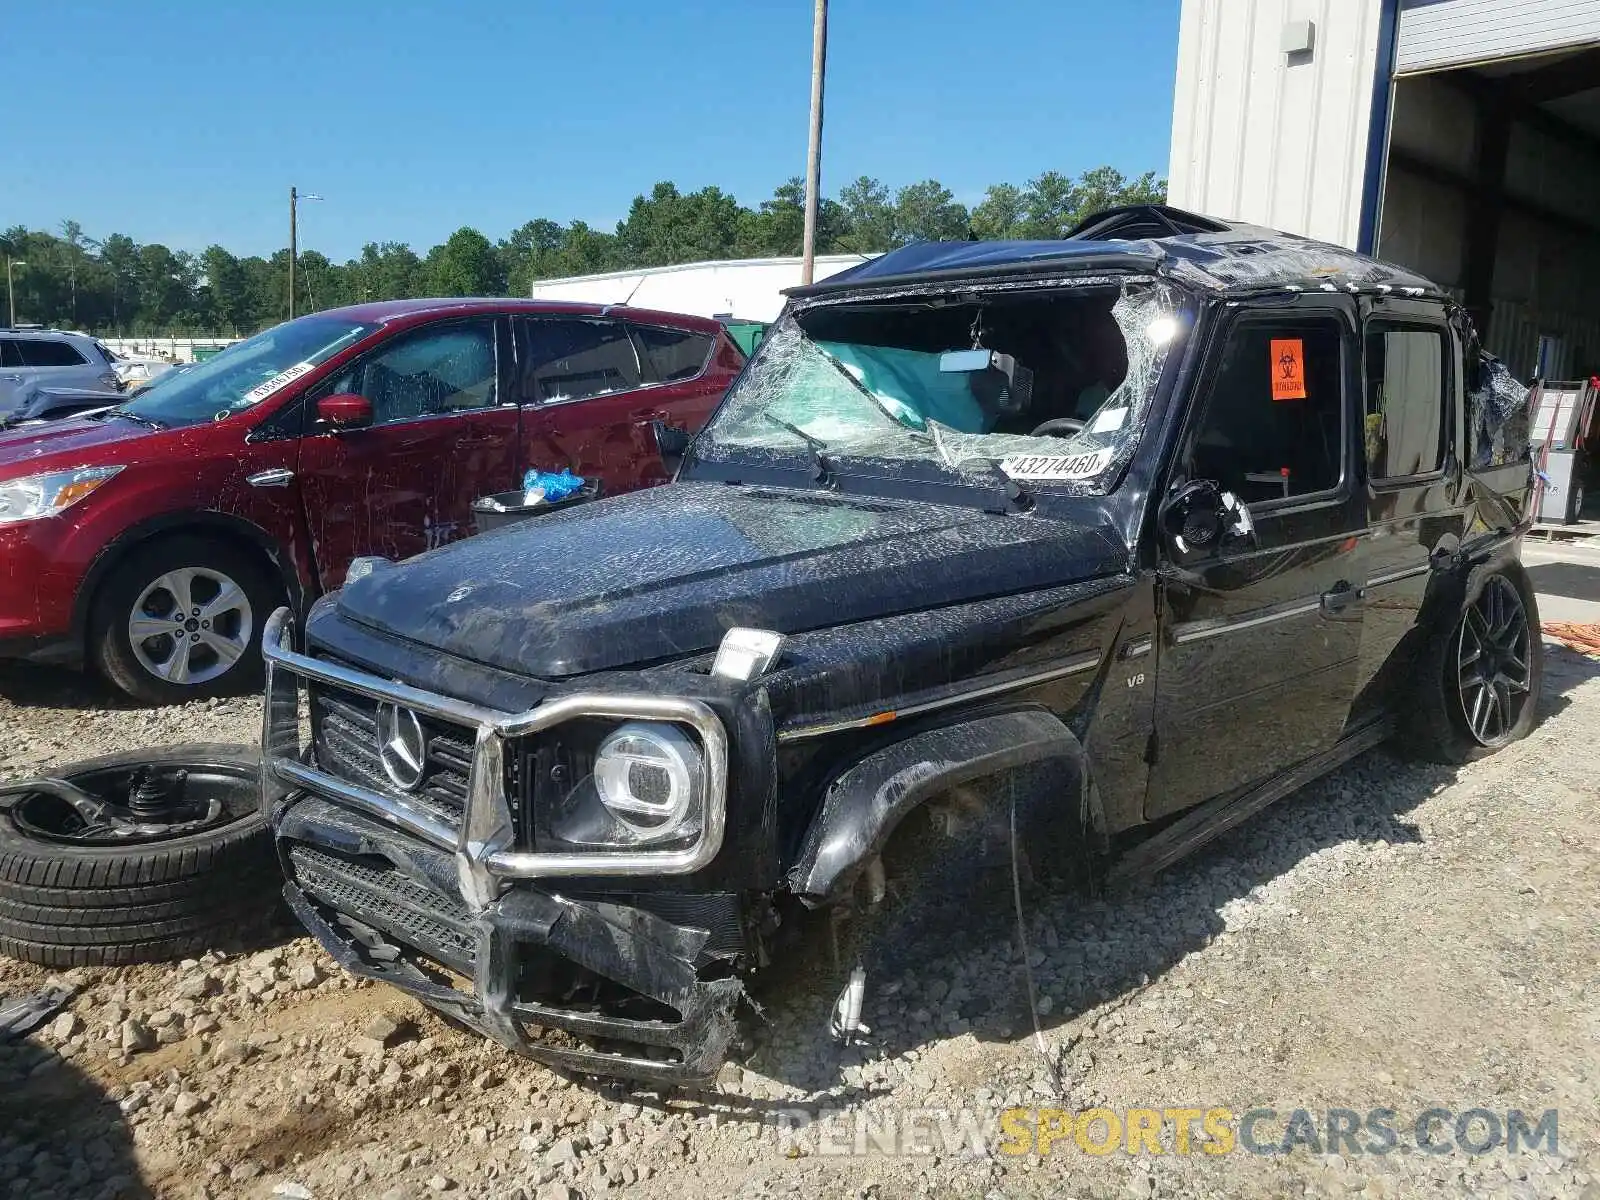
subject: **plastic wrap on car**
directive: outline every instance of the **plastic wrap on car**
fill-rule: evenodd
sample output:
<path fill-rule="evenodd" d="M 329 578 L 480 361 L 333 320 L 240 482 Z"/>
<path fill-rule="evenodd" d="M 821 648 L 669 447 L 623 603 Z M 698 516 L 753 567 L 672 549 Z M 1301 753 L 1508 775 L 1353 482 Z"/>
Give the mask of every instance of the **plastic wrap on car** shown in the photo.
<path fill-rule="evenodd" d="M 1504 465 L 1527 457 L 1529 452 L 1529 389 L 1514 378 L 1502 360 L 1484 354 L 1480 361 L 1479 386 L 1468 393 L 1469 425 L 1472 431 L 1473 465 L 1480 468 Z"/>

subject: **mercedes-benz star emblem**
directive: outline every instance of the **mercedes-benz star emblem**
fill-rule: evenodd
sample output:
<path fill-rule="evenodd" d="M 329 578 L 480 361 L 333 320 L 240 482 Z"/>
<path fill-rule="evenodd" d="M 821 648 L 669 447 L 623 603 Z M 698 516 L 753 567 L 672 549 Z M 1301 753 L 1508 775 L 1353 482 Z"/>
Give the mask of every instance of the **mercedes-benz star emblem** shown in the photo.
<path fill-rule="evenodd" d="M 423 779 L 426 750 L 426 740 L 418 715 L 410 710 L 388 702 L 379 704 L 377 711 L 378 746 L 382 766 L 389 780 L 402 791 L 411 792 Z"/>

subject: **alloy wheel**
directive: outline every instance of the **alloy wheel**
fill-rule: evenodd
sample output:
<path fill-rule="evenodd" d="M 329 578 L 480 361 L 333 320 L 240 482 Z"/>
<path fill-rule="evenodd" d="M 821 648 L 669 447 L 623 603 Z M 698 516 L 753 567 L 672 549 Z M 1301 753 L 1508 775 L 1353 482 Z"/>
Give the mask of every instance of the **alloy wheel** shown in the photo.
<path fill-rule="evenodd" d="M 1490 577 L 1476 601 L 1468 608 L 1460 625 L 1458 648 L 1458 690 L 1463 716 L 1474 739 L 1485 747 L 1495 747 L 1507 743 L 1529 698 L 1532 675 L 1530 667 L 1531 633 L 1524 604 L 1514 584 L 1502 575 Z"/>
<path fill-rule="evenodd" d="M 19 833 L 35 841 L 77 846 L 132 847 L 210 831 L 251 819 L 259 809 L 259 777 L 256 771 L 242 766 L 199 761 L 181 766 L 169 764 L 99 769 L 68 778 L 46 777 L 0 786 L 0 818 L 8 817 Z"/>
<path fill-rule="evenodd" d="M 138 663 L 154 677 L 176 685 L 200 685 L 215 679 L 229 671 L 248 648 L 253 630 L 253 611 L 245 590 L 227 574 L 209 568 L 187 567 L 166 572 L 147 585 L 134 604 L 127 623 L 129 642 Z"/>

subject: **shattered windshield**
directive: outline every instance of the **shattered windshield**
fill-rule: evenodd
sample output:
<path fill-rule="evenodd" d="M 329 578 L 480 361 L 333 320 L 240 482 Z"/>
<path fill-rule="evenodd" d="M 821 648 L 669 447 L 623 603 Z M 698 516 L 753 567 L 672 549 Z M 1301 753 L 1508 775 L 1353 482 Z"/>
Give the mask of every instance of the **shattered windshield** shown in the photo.
<path fill-rule="evenodd" d="M 880 459 L 887 468 L 910 460 L 933 463 L 957 475 L 992 479 L 997 469 L 1024 486 L 1100 494 L 1114 481 L 1137 445 L 1168 351 L 1188 320 L 1164 285 L 1131 281 L 1115 285 L 987 295 L 981 293 L 818 306 L 787 315 L 768 335 L 748 370 L 695 447 L 697 456 L 711 461 L 812 454 L 827 463 Z"/>

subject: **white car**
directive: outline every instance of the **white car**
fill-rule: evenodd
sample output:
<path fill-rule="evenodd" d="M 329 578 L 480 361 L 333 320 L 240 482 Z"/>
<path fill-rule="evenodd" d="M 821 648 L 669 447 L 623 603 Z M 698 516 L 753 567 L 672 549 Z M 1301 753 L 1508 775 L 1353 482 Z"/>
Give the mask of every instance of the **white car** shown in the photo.
<path fill-rule="evenodd" d="M 12 399 L 17 392 L 33 382 L 48 388 L 69 388 L 95 390 L 122 390 L 122 382 L 114 370 L 115 355 L 100 342 L 85 334 L 45 329 L 0 327 L 0 405 Z"/>
<path fill-rule="evenodd" d="M 150 385 L 158 377 L 173 369 L 176 364 L 163 358 L 148 357 L 119 356 L 112 366 L 126 392 L 132 394 L 142 390 Z"/>

